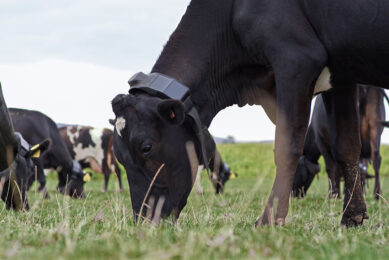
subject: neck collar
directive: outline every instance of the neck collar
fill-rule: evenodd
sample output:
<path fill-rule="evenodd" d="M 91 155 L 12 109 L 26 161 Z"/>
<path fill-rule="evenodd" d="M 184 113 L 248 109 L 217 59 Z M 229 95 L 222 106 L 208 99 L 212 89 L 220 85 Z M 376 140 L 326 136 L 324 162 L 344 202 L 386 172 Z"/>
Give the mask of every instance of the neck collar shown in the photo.
<path fill-rule="evenodd" d="M 166 75 L 158 73 L 151 73 L 147 75 L 141 72 L 134 74 L 129 81 L 130 86 L 129 94 L 134 94 L 139 91 L 144 92 L 152 96 L 158 97 L 162 99 L 171 99 L 180 100 L 183 104 L 185 109 L 186 117 L 189 120 L 199 142 L 201 151 L 201 160 L 209 174 L 209 160 L 213 155 L 216 148 L 214 141 L 207 128 L 201 122 L 199 114 L 195 106 L 193 105 L 190 94 L 190 89 L 186 86 L 174 79 Z"/>

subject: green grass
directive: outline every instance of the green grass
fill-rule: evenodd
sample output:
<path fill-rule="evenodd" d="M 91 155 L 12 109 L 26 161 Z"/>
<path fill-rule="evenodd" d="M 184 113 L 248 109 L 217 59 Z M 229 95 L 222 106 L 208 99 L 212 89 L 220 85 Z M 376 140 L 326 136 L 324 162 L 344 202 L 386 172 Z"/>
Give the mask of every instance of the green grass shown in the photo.
<path fill-rule="evenodd" d="M 260 258 L 285 259 L 381 259 L 389 257 L 389 203 L 382 200 L 376 203 L 371 193 L 375 182 L 370 181 L 366 198 L 370 219 L 360 228 L 345 229 L 340 227 L 342 200 L 327 200 L 327 182 L 326 175 L 321 173 L 309 191 L 307 198 L 301 200 L 291 199 L 291 206 L 286 225 L 282 227 L 267 227 L 254 230 L 253 225 L 264 206 L 274 178 L 273 144 L 240 144 L 219 146 L 222 156 L 240 176 L 228 182 L 225 195 L 216 196 L 208 180 L 204 177 L 202 181 L 205 192 L 201 195 L 193 192 L 177 224 L 173 225 L 167 221 L 158 226 L 147 224 L 136 226 L 132 221 L 132 214 L 127 182 L 124 180 L 125 192 L 118 193 L 116 176 L 112 175 L 108 194 L 101 193 L 103 182 L 101 175 L 94 175 L 93 181 L 85 185 L 88 196 L 86 200 L 73 200 L 56 193 L 55 188 L 56 182 L 54 176 L 49 176 L 48 184 L 51 198 L 45 201 L 33 189 L 29 194 L 31 210 L 26 213 L 6 211 L 0 203 L 0 258 L 57 259 L 126 259 L 130 258 L 153 259 L 233 259 Z M 389 175 L 389 147 L 383 147 L 382 184 L 385 198 L 389 199 Z"/>

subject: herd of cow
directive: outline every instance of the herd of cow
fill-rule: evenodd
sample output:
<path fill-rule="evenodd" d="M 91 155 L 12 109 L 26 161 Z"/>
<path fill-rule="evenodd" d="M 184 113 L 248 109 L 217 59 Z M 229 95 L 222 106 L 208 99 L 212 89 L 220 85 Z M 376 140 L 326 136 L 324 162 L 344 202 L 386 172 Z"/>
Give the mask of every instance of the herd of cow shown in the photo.
<path fill-rule="evenodd" d="M 109 177 L 112 172 L 116 173 L 119 183 L 120 192 L 122 191 L 121 172 L 113 151 L 113 131 L 106 128 L 102 129 L 86 126 L 57 124 L 50 118 L 41 112 L 15 108 L 7 108 L 0 85 L 0 90 L 2 114 L 2 123 L 3 131 L 1 131 L 2 143 L 2 153 L 1 176 L 0 193 L 8 208 L 21 209 L 28 209 L 27 192 L 35 181 L 39 182 L 38 190 L 42 192 L 44 198 L 50 198 L 46 186 L 46 180 L 45 169 L 55 169 L 58 174 L 58 191 L 74 198 L 85 198 L 84 184 L 90 180 L 90 173 L 86 173 L 83 169 L 90 167 L 94 172 L 103 173 L 105 178 L 103 192 L 107 191 Z M 218 157 L 218 166 L 213 164 L 211 168 L 219 167 L 216 173 L 213 169 L 212 182 L 215 187 L 216 193 L 222 192 L 225 184 L 231 174 L 229 167 Z M 29 144 L 39 144 L 33 146 Z"/>
<path fill-rule="evenodd" d="M 375 183 L 374 196 L 379 199 L 381 191 L 379 179 L 380 156 L 379 145 L 385 117 L 383 100 L 386 96 L 383 90 L 359 85 L 389 86 L 389 37 L 386 33 L 389 23 L 389 1 L 323 1 L 315 0 L 273 1 L 192 0 L 178 26 L 163 49 L 150 74 L 137 73 L 129 81 L 130 89 L 128 94 L 119 94 L 112 101 L 114 131 L 105 130 L 99 133 L 99 139 L 94 139 L 95 129 L 69 125 L 60 132 L 54 122 L 41 113 L 22 110 L 10 110 L 11 119 L 3 99 L 1 103 L 1 129 L 0 157 L 2 197 L 8 208 L 28 208 L 26 191 L 33 180 L 37 178 L 46 197 L 43 168 L 57 168 L 59 179 L 58 189 L 63 193 L 78 197 L 83 197 L 83 185 L 90 177 L 81 170 L 86 165 L 106 174 L 104 190 L 107 186 L 109 173 L 114 167 L 120 181 L 120 175 L 113 153 L 126 170 L 135 218 L 144 217 L 151 208 L 151 217 L 172 215 L 177 219 L 186 203 L 200 165 L 211 171 L 217 155 L 215 143 L 208 130 L 212 120 L 220 110 L 232 105 L 260 104 L 276 127 L 274 156 L 277 167 L 275 181 L 264 210 L 256 225 L 283 224 L 288 212 L 290 194 L 301 197 L 305 195 L 315 175 L 319 171 L 318 156 L 324 156 L 330 183 L 330 197 L 341 197 L 340 180 L 345 181 L 344 200 L 341 224 L 347 226 L 361 225 L 368 217 L 364 194 L 364 185 L 366 177 L 366 164 L 370 159 L 375 171 Z M 92 161 L 85 154 L 99 145 L 108 147 L 97 153 Z M 321 93 L 315 105 L 311 124 L 308 128 L 312 97 Z M 37 170 L 34 179 L 25 178 L 35 165 Z M 14 134 L 14 129 L 22 134 Z"/>

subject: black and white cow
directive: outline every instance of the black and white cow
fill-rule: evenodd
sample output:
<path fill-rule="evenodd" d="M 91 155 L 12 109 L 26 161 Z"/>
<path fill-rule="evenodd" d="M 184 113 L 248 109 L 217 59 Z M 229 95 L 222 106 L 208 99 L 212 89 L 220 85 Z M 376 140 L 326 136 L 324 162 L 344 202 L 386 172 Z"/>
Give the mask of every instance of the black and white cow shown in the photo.
<path fill-rule="evenodd" d="M 61 193 L 66 194 L 74 198 L 85 198 L 84 185 L 90 178 L 89 174 L 84 173 L 80 164 L 75 160 L 73 160 L 64 142 L 54 121 L 43 113 L 36 111 L 13 108 L 9 108 L 10 114 L 15 130 L 23 134 L 24 138 L 30 143 L 35 143 L 48 137 L 52 141 L 51 149 L 36 161 L 37 167 L 37 173 L 34 179 L 33 177 L 29 183 L 30 187 L 36 178 L 40 184 L 39 190 L 43 192 L 45 198 L 49 197 L 45 186 L 46 184 L 46 178 L 44 174 L 44 169 L 57 169 L 59 181 L 58 185 L 58 189 Z"/>
<path fill-rule="evenodd" d="M 210 180 L 215 190 L 215 194 L 220 194 L 224 192 L 225 186 L 227 181 L 235 178 L 238 176 L 237 173 L 232 172 L 230 168 L 226 162 L 222 160 L 220 153 L 216 150 L 215 156 L 211 160 L 209 164 L 210 176 Z M 201 184 L 201 174 L 204 167 L 202 164 L 198 169 L 196 178 L 195 183 L 197 193 L 203 193 L 203 188 Z"/>
<path fill-rule="evenodd" d="M 51 142 L 47 139 L 42 141 L 37 145 L 31 146 L 25 141 L 20 133 L 15 133 L 3 95 L 2 89 L 0 84 L 0 166 L 0 197 L 5 203 L 7 209 L 24 210 L 28 210 L 29 208 L 27 197 L 28 181 L 33 176 L 35 165 L 32 158 L 37 158 L 49 148 Z"/>
<path fill-rule="evenodd" d="M 386 32 L 389 25 L 389 1 L 339 0 L 241 0 L 192 0 L 178 26 L 163 49 L 150 74 L 138 74 L 130 80 L 130 93 L 119 95 L 113 99 L 112 105 L 116 118 L 114 145 L 115 154 L 126 169 L 131 192 L 132 207 L 136 216 L 144 216 L 146 212 L 143 202 L 153 177 L 158 169 L 163 166 L 148 196 L 165 201 L 161 211 L 164 216 L 172 214 L 177 218 L 185 205 L 193 184 L 192 173 L 195 165 L 191 165 L 193 156 L 187 156 L 188 143 L 194 144 L 194 149 L 190 148 L 205 165 L 212 156 L 215 148 L 206 131 L 216 114 L 223 109 L 234 104 L 241 106 L 248 104 L 262 105 L 271 120 L 276 124 L 275 149 L 276 178 L 263 212 L 256 225 L 283 224 L 288 212 L 290 194 L 298 161 L 302 153 L 310 112 L 313 93 L 324 92 L 322 96 L 329 117 L 330 139 L 336 159 L 344 174 L 346 188 L 341 224 L 348 226 L 361 225 L 368 217 L 362 186 L 356 181 L 361 148 L 357 101 L 357 83 L 379 86 L 389 86 L 389 36 Z M 331 86 L 329 90 L 321 86 Z"/>
<path fill-rule="evenodd" d="M 63 140 L 64 140 L 72 158 L 80 162 L 82 166 L 87 166 L 91 167 L 93 171 L 103 173 L 105 177 L 105 181 L 103 191 L 107 192 L 108 183 L 111 172 L 115 171 L 119 182 L 120 192 L 122 189 L 121 174 L 120 169 L 117 164 L 116 159 L 113 153 L 113 131 L 106 128 L 96 128 L 87 126 L 67 125 L 59 128 Z"/>

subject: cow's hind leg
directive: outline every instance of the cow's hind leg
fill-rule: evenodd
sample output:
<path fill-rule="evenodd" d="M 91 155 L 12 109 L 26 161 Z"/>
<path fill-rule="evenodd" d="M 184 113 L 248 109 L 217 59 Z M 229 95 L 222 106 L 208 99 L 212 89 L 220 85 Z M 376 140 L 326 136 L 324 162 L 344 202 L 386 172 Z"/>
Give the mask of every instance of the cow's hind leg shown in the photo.
<path fill-rule="evenodd" d="M 119 188 L 120 192 L 123 191 L 121 176 L 121 172 L 120 169 L 116 163 L 114 166 L 115 170 L 114 168 L 117 177 L 118 179 L 119 184 Z"/>
<path fill-rule="evenodd" d="M 102 193 L 103 191 L 104 193 L 107 192 L 108 185 L 109 181 L 109 178 L 111 173 L 108 171 L 104 171 L 104 185 Z"/>
<path fill-rule="evenodd" d="M 359 174 L 359 161 L 361 148 L 361 144 L 359 126 L 359 113 L 357 103 L 357 89 L 353 84 L 339 86 L 340 90 L 336 90 L 336 84 L 333 84 L 335 90 L 324 93 L 323 98 L 328 116 L 330 144 L 334 157 L 344 176 L 345 182 L 345 192 L 343 214 L 341 224 L 347 226 L 354 226 L 363 224 L 363 220 L 367 218 L 365 201 L 363 195 L 363 191 Z"/>
<path fill-rule="evenodd" d="M 326 167 L 327 172 L 329 180 L 329 186 L 328 197 L 331 198 L 339 198 L 341 197 L 340 190 L 340 178 L 339 174 L 340 174 L 338 167 L 339 168 L 334 159 L 329 157 L 331 156 L 329 155 L 324 154 L 324 156 Z"/>
<path fill-rule="evenodd" d="M 380 182 L 379 173 L 381 162 L 381 157 L 379 151 L 379 147 L 378 150 L 374 151 L 374 157 L 372 158 L 374 170 L 375 172 L 375 180 L 374 195 L 375 199 L 379 199 L 381 195 L 381 189 Z"/>

